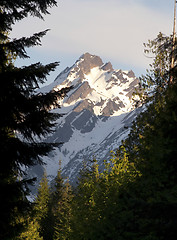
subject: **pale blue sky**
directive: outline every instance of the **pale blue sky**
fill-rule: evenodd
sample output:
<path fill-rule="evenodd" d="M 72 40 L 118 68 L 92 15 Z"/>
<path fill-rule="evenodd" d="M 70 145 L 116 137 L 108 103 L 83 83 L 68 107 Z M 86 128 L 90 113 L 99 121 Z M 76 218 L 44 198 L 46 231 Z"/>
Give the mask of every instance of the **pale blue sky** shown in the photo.
<path fill-rule="evenodd" d="M 144 73 L 148 66 L 150 60 L 145 57 L 143 53 L 143 42 L 147 42 L 148 39 L 153 39 L 160 31 L 168 35 L 172 32 L 173 14 L 173 10 L 174 0 L 63 0 L 58 2 L 58 7 L 50 9 L 51 15 L 45 17 L 44 22 L 36 18 L 29 18 L 20 22 L 15 25 L 12 33 L 12 37 L 29 36 L 36 32 L 50 28 L 51 30 L 44 38 L 42 42 L 42 47 L 37 47 L 33 48 L 28 51 L 31 58 L 28 60 L 17 61 L 19 65 L 26 65 L 39 61 L 45 64 L 56 61 L 60 61 L 60 65 L 55 72 L 50 75 L 48 82 L 52 82 L 55 78 L 65 67 L 70 66 L 85 52 L 89 52 L 92 54 L 98 55 L 102 58 L 104 62 L 111 61 L 115 69 L 132 70 L 139 76 Z"/>

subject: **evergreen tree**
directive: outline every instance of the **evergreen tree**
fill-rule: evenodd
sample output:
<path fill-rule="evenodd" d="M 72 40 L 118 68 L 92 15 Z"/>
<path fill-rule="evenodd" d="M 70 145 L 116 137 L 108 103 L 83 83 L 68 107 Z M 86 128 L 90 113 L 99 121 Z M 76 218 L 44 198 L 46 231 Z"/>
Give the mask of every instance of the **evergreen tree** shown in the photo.
<path fill-rule="evenodd" d="M 68 239 L 70 232 L 71 227 L 70 224 L 72 212 L 71 209 L 71 202 L 73 197 L 71 187 L 68 180 L 65 182 L 61 174 L 61 161 L 59 161 L 59 169 L 56 176 L 53 189 L 51 196 L 50 207 L 51 215 L 53 216 L 50 218 L 50 222 L 52 219 L 52 238 L 50 239 L 60 240 L 64 240 Z"/>
<path fill-rule="evenodd" d="M 46 228 L 48 228 L 47 224 L 45 223 L 47 222 L 46 220 L 48 217 L 50 193 L 50 191 L 48 183 L 47 176 L 46 172 L 45 171 L 43 177 L 41 180 L 40 185 L 38 190 L 38 194 L 36 200 L 35 199 L 34 213 L 34 217 L 38 223 L 40 227 L 39 229 L 40 235 L 41 236 L 45 235 Z"/>
<path fill-rule="evenodd" d="M 133 204 L 128 207 L 136 219 L 136 226 L 132 227 L 126 239 L 130 239 L 130 235 L 137 239 L 176 239 L 176 234 L 177 234 L 175 226 L 177 217 L 176 211 L 177 201 L 176 203 L 177 185 L 177 181 L 175 173 L 177 169 L 176 146 L 177 142 L 176 133 L 176 115 L 177 98 L 176 89 L 176 65 L 174 69 L 170 69 L 170 71 L 166 71 L 161 75 L 161 79 L 166 79 L 166 85 L 162 87 L 162 86 L 159 82 L 159 75 L 154 74 L 154 81 L 157 87 L 154 93 L 153 102 L 151 96 L 148 99 L 149 103 L 146 107 L 146 109 L 136 120 L 131 129 L 129 136 L 124 143 L 130 161 L 134 163 L 136 167 L 141 173 L 141 178 L 135 182 L 131 188 L 134 190 L 129 192 L 131 193 L 129 199 Z M 164 45 L 169 53 L 169 43 L 168 42 Z M 173 83 L 169 81 L 171 75 L 173 75 Z M 167 64 L 170 62 L 165 59 L 162 60 Z M 155 73 L 157 69 L 155 66 L 154 71 Z M 158 53 L 156 58 L 159 59 Z"/>
<path fill-rule="evenodd" d="M 32 37 L 23 37 L 19 39 L 9 39 L 6 33 L 11 31 L 14 24 L 19 21 L 30 15 L 41 18 L 48 13 L 48 9 L 56 4 L 56 0 L 7 0 L 0 0 L 0 77 L 1 81 L 0 94 L 0 107 L 1 111 L 0 124 L 0 154 L 2 158 L 0 172 L 0 185 L 1 191 L 0 210 L 1 214 L 0 219 L 0 224 L 1 228 L 0 235 L 0 239 L 11 239 L 17 235 L 19 230 L 15 220 L 16 216 L 20 214 L 24 215 L 28 209 L 29 203 L 26 198 L 27 193 L 27 185 L 30 181 L 24 178 L 24 173 L 22 169 L 42 162 L 40 157 L 48 154 L 56 145 L 39 141 L 49 133 L 55 125 L 55 121 L 60 115 L 50 112 L 51 106 L 55 107 L 59 107 L 58 100 L 64 97 L 70 88 L 61 89 L 60 91 L 52 91 L 46 94 L 36 94 L 36 89 L 39 88 L 39 83 L 44 83 L 49 72 L 54 70 L 58 63 L 52 63 L 45 66 L 40 63 L 36 63 L 29 66 L 19 67 L 15 67 L 12 60 L 13 56 L 24 58 L 28 58 L 26 48 L 41 44 L 40 40 L 47 32 L 47 30 L 39 33 L 35 33 Z"/>
<path fill-rule="evenodd" d="M 44 217 L 43 225 L 47 227 L 44 227 L 43 230 L 44 230 L 42 234 L 44 240 L 53 240 L 54 236 L 56 220 L 57 210 L 58 201 L 60 201 L 62 197 L 62 193 L 64 188 L 64 180 L 61 175 L 61 162 L 59 162 L 59 170 L 58 170 L 56 178 L 52 182 L 50 188 L 50 197 L 47 206 L 47 214 L 45 218 Z"/>
<path fill-rule="evenodd" d="M 95 158 L 88 163 L 84 163 L 80 175 L 77 188 L 75 190 L 75 195 L 72 204 L 72 209 L 73 215 L 71 219 L 71 235 L 70 239 L 74 240 L 75 239 L 101 239 L 98 235 L 98 230 L 101 225 L 101 221 L 102 217 L 100 209 L 100 205 L 105 206 L 103 201 L 98 202 L 101 198 L 102 191 L 104 188 L 104 193 L 106 197 L 106 190 L 101 183 L 101 175 L 99 171 L 99 166 Z"/>
<path fill-rule="evenodd" d="M 136 91 L 135 95 L 139 95 L 139 99 L 138 101 L 136 97 L 137 104 L 138 106 L 139 101 L 144 104 L 145 103 L 153 101 L 157 96 L 162 94 L 165 90 L 169 83 L 170 75 L 169 76 L 170 70 L 171 56 L 172 40 L 172 36 L 166 36 L 160 32 L 154 40 L 148 40 L 148 43 L 144 43 L 145 48 L 144 52 L 147 56 L 148 57 L 153 58 L 152 64 L 150 64 L 150 70 L 147 70 L 147 74 L 140 77 L 140 81 L 139 88 L 136 89 Z"/>
<path fill-rule="evenodd" d="M 58 199 L 57 207 L 55 213 L 55 219 L 54 238 L 52 239 L 57 240 L 68 240 L 71 233 L 71 225 L 72 211 L 71 204 L 73 196 L 72 193 L 71 187 L 69 183 L 69 181 L 67 181 L 64 185 L 61 198 Z"/>
<path fill-rule="evenodd" d="M 59 164 L 59 169 L 56 177 L 52 183 L 49 191 L 47 179 L 46 174 L 44 176 L 41 182 L 37 198 L 35 204 L 34 218 L 36 219 L 40 227 L 39 228 L 40 236 L 42 236 L 44 240 L 50 240 L 57 239 L 55 240 L 64 239 L 68 239 L 69 235 L 71 231 L 71 227 L 70 225 L 72 213 L 71 203 L 73 197 L 71 187 L 68 181 L 65 182 L 61 174 L 61 161 Z"/>

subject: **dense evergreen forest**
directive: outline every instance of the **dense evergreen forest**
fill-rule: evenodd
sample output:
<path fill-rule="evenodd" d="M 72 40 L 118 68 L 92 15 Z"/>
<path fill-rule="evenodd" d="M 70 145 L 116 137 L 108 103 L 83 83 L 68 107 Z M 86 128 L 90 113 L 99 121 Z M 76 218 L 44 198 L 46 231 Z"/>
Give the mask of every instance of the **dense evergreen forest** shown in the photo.
<path fill-rule="evenodd" d="M 0 181 L 1 194 L 0 203 L 0 240 L 102 240 L 167 240 L 177 238 L 177 110 L 177 66 L 170 67 L 173 56 L 176 63 L 177 43 L 172 41 L 172 36 L 165 36 L 161 33 L 153 40 L 144 45 L 146 54 L 154 54 L 154 61 L 146 75 L 141 77 L 139 90 L 135 94 L 135 106 L 143 108 L 143 110 L 132 126 L 128 137 L 116 151 L 111 153 L 111 159 L 105 160 L 105 169 L 101 172 L 95 158 L 85 165 L 84 163 L 76 188 L 71 187 L 68 179 L 62 179 L 60 163 L 58 173 L 52 185 L 50 186 L 45 172 L 41 181 L 35 201 L 31 203 L 26 199 L 29 193 L 28 184 L 32 183 L 33 179 L 26 179 L 24 168 L 42 162 L 40 157 L 45 155 L 56 146 L 35 140 L 46 136 L 51 130 L 59 116 L 50 112 L 50 106 L 58 107 L 58 99 L 64 97 L 70 89 L 63 89 L 57 92 L 52 92 L 45 94 L 35 95 L 35 89 L 39 88 L 39 84 L 44 82 L 48 73 L 56 67 L 58 63 L 54 63 L 44 66 L 39 63 L 20 68 L 15 67 L 14 61 L 18 57 L 24 58 L 28 57 L 25 48 L 40 44 L 40 38 L 45 35 L 46 31 L 35 34 L 31 37 L 11 40 L 8 36 L 14 23 L 30 15 L 42 18 L 48 12 L 48 8 L 57 4 L 54 0 L 27 0 L 12 0 L 6 1 L 0 0 L 0 77 L 1 81 L 0 96 L 0 107 L 1 111 L 0 126 L 0 152 L 1 156 Z"/>

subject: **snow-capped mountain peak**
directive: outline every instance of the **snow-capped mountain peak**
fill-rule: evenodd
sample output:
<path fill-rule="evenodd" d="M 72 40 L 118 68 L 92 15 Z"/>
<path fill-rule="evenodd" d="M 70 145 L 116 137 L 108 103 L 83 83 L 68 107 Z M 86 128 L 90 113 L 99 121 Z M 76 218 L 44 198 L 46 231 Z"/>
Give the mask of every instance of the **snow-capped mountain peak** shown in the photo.
<path fill-rule="evenodd" d="M 132 70 L 128 71 L 114 70 L 110 62 L 104 63 L 99 56 L 96 56 L 85 52 L 71 67 L 68 67 L 60 73 L 53 83 L 41 89 L 41 92 L 47 92 L 53 89 L 57 90 L 72 85 L 73 89 L 69 92 L 67 97 L 61 102 L 61 109 L 56 109 L 52 111 L 66 114 L 58 120 L 58 125 L 54 134 L 49 137 L 46 141 L 55 142 L 65 142 L 61 146 L 44 159 L 47 165 L 46 166 L 48 174 L 55 177 L 58 167 L 58 161 L 62 160 L 63 173 L 70 178 L 71 182 L 75 182 L 83 160 L 92 159 L 93 155 L 95 155 L 100 163 L 109 156 L 110 150 L 113 150 L 119 146 L 121 142 L 127 135 L 129 131 L 128 127 L 136 116 L 136 109 L 134 112 L 132 105 L 132 94 L 137 86 L 139 81 L 136 77 Z"/>

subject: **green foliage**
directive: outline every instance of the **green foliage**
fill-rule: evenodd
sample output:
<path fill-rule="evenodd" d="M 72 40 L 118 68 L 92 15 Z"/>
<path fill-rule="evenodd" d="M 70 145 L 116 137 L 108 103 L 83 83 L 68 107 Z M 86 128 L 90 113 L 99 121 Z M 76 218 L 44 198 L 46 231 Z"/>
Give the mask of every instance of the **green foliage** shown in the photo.
<path fill-rule="evenodd" d="M 73 195 L 70 184 L 67 180 L 66 183 L 61 175 L 61 162 L 59 168 L 59 169 L 56 177 L 53 182 L 49 190 L 49 188 L 46 174 L 45 172 L 44 176 L 41 181 L 37 197 L 35 202 L 34 213 L 34 218 L 37 222 L 39 226 L 38 231 L 41 237 L 45 240 L 64 240 L 68 239 L 71 231 L 71 221 L 72 211 L 71 204 L 73 197 Z"/>
<path fill-rule="evenodd" d="M 71 229 L 70 223 L 72 214 L 71 203 L 73 196 L 72 192 L 71 187 L 68 180 L 67 179 L 66 183 L 61 175 L 61 160 L 59 163 L 59 169 L 57 173 L 57 175 L 55 179 L 55 183 L 53 192 L 51 196 L 51 210 L 53 214 L 54 221 L 53 222 L 53 239 L 56 240 L 64 240 L 68 239 Z"/>
<path fill-rule="evenodd" d="M 170 76 L 171 51 L 172 49 L 172 36 L 166 36 L 160 32 L 154 40 L 149 40 L 148 43 L 144 43 L 144 47 L 145 47 L 144 53 L 148 55 L 146 56 L 154 59 L 150 65 L 150 70 L 147 70 L 147 74 L 140 77 L 140 81 L 139 88 L 136 89 L 135 95 L 139 95 L 139 99 L 135 98 L 138 106 L 139 103 L 144 103 L 151 102 L 157 95 L 162 94 L 169 82 Z"/>
<path fill-rule="evenodd" d="M 46 173 L 45 171 L 43 177 L 41 180 L 40 185 L 38 190 L 38 194 L 36 199 L 35 202 L 34 210 L 35 212 L 35 217 L 37 221 L 38 222 L 40 227 L 39 232 L 40 230 L 40 235 L 43 236 L 46 228 L 46 219 L 48 215 L 48 207 L 50 195 L 50 192 L 47 177 Z"/>
<path fill-rule="evenodd" d="M 132 128 L 129 138 L 125 141 L 125 145 L 129 152 L 131 161 L 136 162 L 136 166 L 142 175 L 141 180 L 136 182 L 136 201 L 143 203 L 139 207 L 138 219 L 139 219 L 138 223 L 142 230 L 143 229 L 145 237 L 149 236 L 149 233 L 157 239 L 164 239 L 169 238 L 173 240 L 176 233 L 175 227 L 176 209 L 177 180 L 174 173 L 176 172 L 176 147 L 177 142 L 174 133 L 177 131 L 175 118 L 177 101 L 176 100 L 176 87 L 174 83 L 173 87 L 169 87 L 160 102 L 155 102 L 149 106 L 146 112 L 141 115 Z M 143 211 L 145 216 L 141 215 Z"/>
<path fill-rule="evenodd" d="M 47 177 L 46 171 L 44 171 L 44 174 L 40 182 L 40 185 L 39 185 L 37 197 L 35 201 L 35 208 L 34 208 L 37 213 L 36 212 L 37 217 L 39 220 L 43 218 L 47 213 L 48 209 L 47 211 L 47 206 L 49 201 L 49 197 L 50 193 L 49 188 Z"/>
<path fill-rule="evenodd" d="M 43 237 L 40 237 L 39 230 L 39 225 L 37 221 L 35 220 L 37 219 L 31 220 L 33 219 L 29 218 L 26 221 L 22 220 L 24 221 L 23 225 L 24 223 L 24 228 L 25 230 L 20 234 L 21 235 L 14 240 L 43 240 Z"/>
<path fill-rule="evenodd" d="M 64 185 L 62 192 L 62 195 L 58 200 L 56 208 L 55 215 L 56 218 L 55 223 L 54 240 L 68 240 L 71 232 L 71 223 L 72 211 L 71 204 L 73 196 L 69 182 L 67 181 Z"/>
<path fill-rule="evenodd" d="M 128 194 L 128 185 L 133 183 L 136 179 L 140 177 L 140 173 L 136 169 L 133 163 L 129 162 L 127 156 L 126 152 L 124 148 L 122 148 L 119 155 L 112 153 L 112 158 L 109 163 L 105 161 L 105 169 L 103 172 L 99 172 L 97 163 L 95 159 L 92 163 L 91 169 L 87 168 L 82 172 L 77 191 L 73 203 L 72 233 L 71 239 L 117 239 L 117 236 L 119 236 L 119 230 L 121 233 L 121 224 L 118 228 L 117 224 L 122 222 L 125 217 L 121 209 L 125 208 L 124 203 L 125 205 L 126 196 L 123 201 L 120 197 L 124 191 Z"/>
<path fill-rule="evenodd" d="M 11 239 L 18 235 L 20 231 L 20 223 L 15 225 L 17 216 L 22 215 L 27 212 L 30 205 L 26 197 L 28 194 L 28 184 L 33 181 L 25 178 L 25 172 L 21 170 L 33 165 L 42 163 L 41 157 L 46 155 L 57 145 L 39 141 L 49 134 L 55 125 L 55 120 L 59 118 L 60 114 L 55 114 L 51 112 L 51 106 L 55 107 L 59 107 L 58 100 L 63 98 L 69 90 L 69 87 L 56 92 L 52 91 L 46 94 L 37 94 L 36 91 L 40 83 L 44 83 L 50 71 L 55 69 L 58 63 L 52 63 L 45 66 L 39 63 L 19 68 L 15 66 L 14 57 L 27 58 L 26 48 L 41 44 L 41 39 L 47 32 L 47 30 L 42 32 L 36 33 L 32 36 L 27 38 L 23 37 L 19 39 L 10 39 L 8 35 L 12 29 L 12 25 L 30 15 L 42 18 L 44 14 L 49 14 L 47 9 L 57 4 L 55 0 L 27 0 L 10 0 L 8 1 L 0 0 L 0 77 L 1 81 L 0 96 L 0 107 L 1 111 L 0 126 L 0 154 L 2 157 L 0 173 L 0 186 L 1 190 L 0 209 L 1 214 L 0 219 L 0 224 L 1 228 L 0 235 L 0 239 Z"/>

